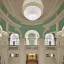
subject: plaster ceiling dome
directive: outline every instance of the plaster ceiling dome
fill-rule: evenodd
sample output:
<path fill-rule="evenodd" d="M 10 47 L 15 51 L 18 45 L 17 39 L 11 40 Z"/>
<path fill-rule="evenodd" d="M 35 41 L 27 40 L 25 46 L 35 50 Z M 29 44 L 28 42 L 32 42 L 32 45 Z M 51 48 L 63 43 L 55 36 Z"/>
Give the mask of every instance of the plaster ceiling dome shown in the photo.
<path fill-rule="evenodd" d="M 25 0 L 23 4 L 22 11 L 24 16 L 29 20 L 33 21 L 38 19 L 43 13 L 43 4 L 41 0 Z"/>

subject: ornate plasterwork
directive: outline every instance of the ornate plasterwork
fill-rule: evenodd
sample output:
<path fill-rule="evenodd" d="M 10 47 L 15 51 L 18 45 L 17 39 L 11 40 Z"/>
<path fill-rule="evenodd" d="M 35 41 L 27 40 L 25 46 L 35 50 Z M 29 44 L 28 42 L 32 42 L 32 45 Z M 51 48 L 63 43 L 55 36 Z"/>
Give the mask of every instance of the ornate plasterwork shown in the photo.
<path fill-rule="evenodd" d="M 64 38 L 64 25 L 62 29 L 62 30 L 57 32 L 57 36 L 63 36 Z"/>
<path fill-rule="evenodd" d="M 0 37 L 4 36 L 2 35 L 7 36 L 9 34 L 7 32 L 3 30 L 2 26 L 0 24 Z"/>

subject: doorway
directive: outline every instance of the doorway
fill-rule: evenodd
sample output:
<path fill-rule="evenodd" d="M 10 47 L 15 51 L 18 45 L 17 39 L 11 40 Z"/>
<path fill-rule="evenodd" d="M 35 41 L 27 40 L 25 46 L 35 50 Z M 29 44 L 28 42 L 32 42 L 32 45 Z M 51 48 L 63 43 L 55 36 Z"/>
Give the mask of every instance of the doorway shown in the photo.
<path fill-rule="evenodd" d="M 33 53 L 32 54 L 30 53 L 26 55 L 26 64 L 38 64 L 38 55 Z"/>

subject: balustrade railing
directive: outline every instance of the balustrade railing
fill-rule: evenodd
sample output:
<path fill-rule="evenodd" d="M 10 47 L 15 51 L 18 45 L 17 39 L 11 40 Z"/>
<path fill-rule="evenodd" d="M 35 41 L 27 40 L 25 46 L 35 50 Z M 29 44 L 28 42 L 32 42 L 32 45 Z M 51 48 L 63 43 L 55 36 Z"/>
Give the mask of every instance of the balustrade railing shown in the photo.
<path fill-rule="evenodd" d="M 38 50 L 38 45 L 25 45 L 25 49 L 31 49 Z"/>
<path fill-rule="evenodd" d="M 14 45 L 9 45 L 9 50 L 18 50 L 18 46 L 17 45 L 13 46 Z"/>

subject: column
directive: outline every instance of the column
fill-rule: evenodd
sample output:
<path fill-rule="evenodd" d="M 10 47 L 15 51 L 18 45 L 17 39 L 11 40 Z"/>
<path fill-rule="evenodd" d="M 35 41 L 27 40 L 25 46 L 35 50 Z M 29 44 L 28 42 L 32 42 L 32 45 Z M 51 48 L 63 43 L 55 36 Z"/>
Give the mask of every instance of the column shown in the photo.
<path fill-rule="evenodd" d="M 22 41 L 20 41 L 19 52 L 19 64 L 26 64 L 26 59 L 25 48 L 25 44 L 24 46 L 25 39 L 21 38 L 23 39 L 19 39 Z"/>
<path fill-rule="evenodd" d="M 45 55 L 44 51 L 45 53 L 44 48 L 44 40 L 45 39 L 41 38 L 39 40 L 39 56 L 38 60 L 39 64 L 45 64 L 44 62 L 45 58 L 44 60 L 45 57 Z"/>

